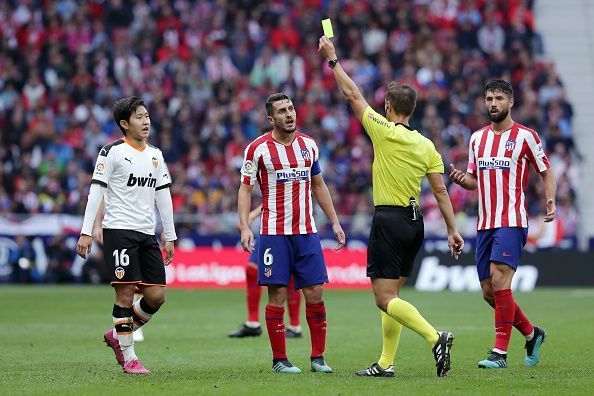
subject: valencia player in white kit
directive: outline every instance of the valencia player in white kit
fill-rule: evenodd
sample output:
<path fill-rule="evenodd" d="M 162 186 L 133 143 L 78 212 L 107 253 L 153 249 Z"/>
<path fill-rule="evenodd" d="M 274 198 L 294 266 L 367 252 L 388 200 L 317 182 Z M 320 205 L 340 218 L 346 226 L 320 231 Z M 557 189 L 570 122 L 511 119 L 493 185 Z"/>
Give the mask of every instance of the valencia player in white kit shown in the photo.
<path fill-rule="evenodd" d="M 147 142 L 150 131 L 150 118 L 145 103 L 139 97 L 129 97 L 118 100 L 113 107 L 114 119 L 124 135 L 124 138 L 101 148 L 93 175 L 80 238 L 77 245 L 77 253 L 85 259 L 91 249 L 93 224 L 103 198 L 105 205 L 105 215 L 103 221 L 104 255 L 107 263 L 113 270 L 113 285 L 116 295 L 112 313 L 114 328 L 107 329 L 103 339 L 114 351 L 118 362 L 126 374 L 150 374 L 139 361 L 134 351 L 133 332 L 147 323 L 164 303 L 166 283 L 164 266 L 171 263 L 174 253 L 174 241 L 176 237 L 173 221 L 173 211 L 170 191 L 171 179 L 161 151 Z M 155 203 L 158 208 L 163 224 L 165 260 L 163 260 L 158 240 L 155 235 Z M 144 297 L 133 304 L 135 285 L 142 289 Z"/>

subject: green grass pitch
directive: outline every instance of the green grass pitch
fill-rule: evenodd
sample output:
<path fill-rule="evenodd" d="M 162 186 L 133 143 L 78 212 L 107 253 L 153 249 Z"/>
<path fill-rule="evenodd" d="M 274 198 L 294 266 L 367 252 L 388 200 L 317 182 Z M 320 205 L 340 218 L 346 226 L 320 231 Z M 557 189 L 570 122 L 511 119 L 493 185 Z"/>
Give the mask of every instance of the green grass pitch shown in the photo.
<path fill-rule="evenodd" d="M 510 347 L 507 370 L 489 370 L 477 369 L 477 362 L 485 357 L 493 339 L 493 313 L 477 293 L 419 293 L 409 289 L 403 290 L 402 297 L 413 303 L 436 328 L 452 330 L 456 336 L 452 356 L 452 369 L 447 379 L 436 378 L 430 347 L 419 336 L 404 328 L 396 361 L 396 377 L 391 379 L 358 378 L 352 372 L 366 367 L 377 359 L 381 350 L 380 316 L 370 291 L 327 291 L 325 295 L 328 319 L 326 359 L 336 372 L 329 374 L 309 373 L 309 335 L 303 313 L 304 339 L 287 341 L 288 355 L 292 362 L 304 371 L 299 376 L 271 373 L 271 354 L 266 333 L 256 339 L 228 339 L 226 335 L 245 319 L 244 294 L 241 290 L 169 290 L 166 304 L 145 329 L 146 341 L 136 346 L 136 351 L 144 365 L 154 372 L 149 376 L 125 376 L 116 363 L 112 351 L 102 343 L 102 333 L 110 326 L 113 291 L 107 286 L 24 287 L 0 286 L 0 394 L 118 394 L 122 392 L 140 394 L 302 395 L 465 394 L 503 395 L 594 395 L 593 343 L 594 313 L 594 289 L 539 289 L 531 293 L 515 293 L 516 300 L 534 322 L 545 327 L 549 335 L 543 347 L 543 359 L 537 367 L 524 367 L 524 339 L 514 330 Z"/>

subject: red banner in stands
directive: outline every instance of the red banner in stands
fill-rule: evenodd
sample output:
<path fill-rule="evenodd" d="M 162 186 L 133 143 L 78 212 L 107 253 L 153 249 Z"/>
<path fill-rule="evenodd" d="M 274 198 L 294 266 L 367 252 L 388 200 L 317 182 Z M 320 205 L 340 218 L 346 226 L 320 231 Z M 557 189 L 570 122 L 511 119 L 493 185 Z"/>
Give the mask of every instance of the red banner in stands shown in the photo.
<path fill-rule="evenodd" d="M 174 261 L 167 269 L 167 283 L 169 287 L 192 288 L 245 288 L 245 267 L 248 261 L 249 254 L 239 249 L 233 248 L 220 248 L 220 249 L 200 247 L 189 250 L 176 250 Z M 344 249 L 338 252 L 331 250 L 324 250 L 325 258 L 330 282 L 327 286 L 333 288 L 368 289 L 370 284 L 365 272 L 366 266 L 366 250 L 350 250 Z"/>

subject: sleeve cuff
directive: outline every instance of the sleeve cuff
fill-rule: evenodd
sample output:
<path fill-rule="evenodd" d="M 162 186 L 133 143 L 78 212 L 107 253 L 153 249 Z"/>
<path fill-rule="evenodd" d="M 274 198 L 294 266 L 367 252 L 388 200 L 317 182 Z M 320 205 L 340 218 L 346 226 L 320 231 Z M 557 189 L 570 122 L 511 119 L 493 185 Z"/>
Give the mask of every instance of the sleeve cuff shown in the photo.
<path fill-rule="evenodd" d="M 100 180 L 94 179 L 92 179 L 91 182 L 91 184 L 97 184 L 103 187 L 107 188 L 108 184 Z"/>
<path fill-rule="evenodd" d="M 167 188 L 171 186 L 171 183 L 169 183 L 158 187 L 156 187 L 156 191 L 157 191 Z"/>

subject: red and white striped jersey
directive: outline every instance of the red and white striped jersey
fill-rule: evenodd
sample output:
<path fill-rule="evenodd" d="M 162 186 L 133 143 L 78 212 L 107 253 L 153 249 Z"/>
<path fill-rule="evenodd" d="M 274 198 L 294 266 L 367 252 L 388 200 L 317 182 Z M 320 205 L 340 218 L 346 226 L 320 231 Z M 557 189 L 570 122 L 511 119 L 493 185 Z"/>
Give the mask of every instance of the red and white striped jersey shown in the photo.
<path fill-rule="evenodd" d="M 257 179 L 261 189 L 262 197 L 261 235 L 285 235 L 308 234 L 317 232 L 313 216 L 313 208 L 311 194 L 311 178 L 321 172 L 318 163 L 319 150 L 314 140 L 310 137 L 300 132 L 296 132 L 293 142 L 287 146 L 275 140 L 271 131 L 250 143 L 246 149 L 241 174 L 241 182 L 248 185 L 254 185 Z"/>
<path fill-rule="evenodd" d="M 477 176 L 479 199 L 479 213 L 477 229 L 481 230 L 505 227 L 528 227 L 528 219 L 524 192 L 528 178 L 528 162 L 532 165 L 538 173 L 542 172 L 550 168 L 549 161 L 544 151 L 540 140 L 536 132 L 515 122 L 511 129 L 498 135 L 492 131 L 490 126 L 485 127 L 473 133 L 470 140 L 469 149 L 469 160 L 467 172 Z"/>

